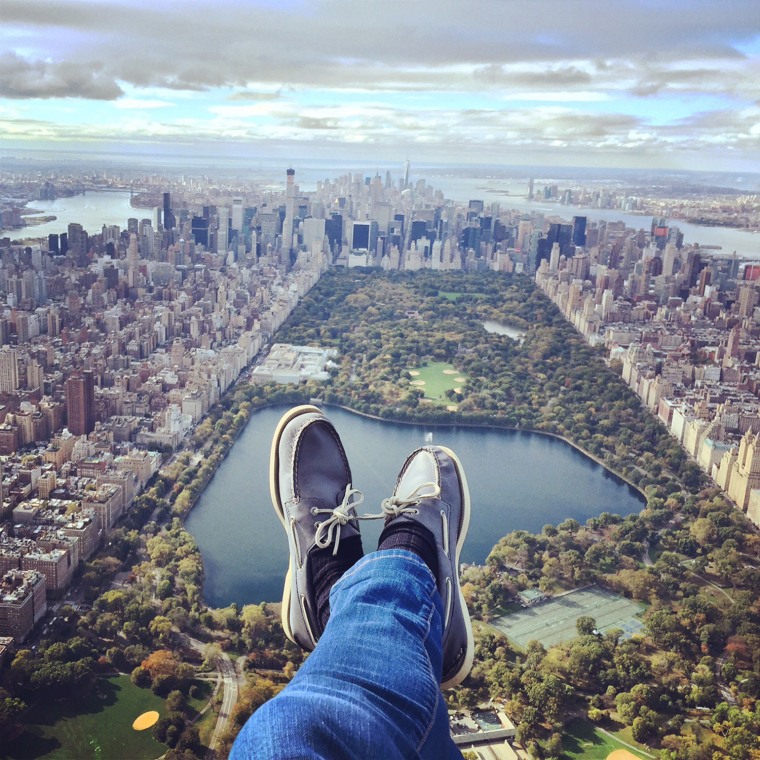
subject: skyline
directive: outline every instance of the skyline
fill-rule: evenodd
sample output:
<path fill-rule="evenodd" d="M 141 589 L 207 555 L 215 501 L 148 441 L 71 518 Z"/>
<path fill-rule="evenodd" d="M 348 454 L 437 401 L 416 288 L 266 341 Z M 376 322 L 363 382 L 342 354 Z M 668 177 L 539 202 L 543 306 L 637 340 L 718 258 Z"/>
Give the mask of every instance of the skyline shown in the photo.
<path fill-rule="evenodd" d="M 190 8 L 151 5 L 144 0 L 100 1 L 3 0 L 3 36 L 0 46 L 0 146 L 5 151 L 33 149 L 153 154 L 281 157 L 284 161 L 307 157 L 355 160 L 412 160 L 444 162 L 752 171 L 760 158 L 760 7 L 751 1 L 646 3 L 543 0 L 537 3 L 480 0 L 476 2 L 350 3 L 345 0 L 194 3 Z"/>

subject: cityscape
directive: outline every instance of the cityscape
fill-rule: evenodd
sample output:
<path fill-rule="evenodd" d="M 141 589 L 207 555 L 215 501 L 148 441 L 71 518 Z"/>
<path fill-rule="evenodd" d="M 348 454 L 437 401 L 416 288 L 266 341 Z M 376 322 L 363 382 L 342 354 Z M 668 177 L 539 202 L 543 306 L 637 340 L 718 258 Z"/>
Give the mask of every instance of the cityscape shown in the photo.
<path fill-rule="evenodd" d="M 63 604 L 88 609 L 76 580 L 160 470 L 174 461 L 208 413 L 240 382 L 287 384 L 327 380 L 335 349 L 278 344 L 276 334 L 302 299 L 329 270 L 490 273 L 532 278 L 589 344 L 597 349 L 705 472 L 756 525 L 760 525 L 760 332 L 759 259 L 685 241 L 678 220 L 650 214 L 664 208 L 663 190 L 637 195 L 625 188 L 569 187 L 528 179 L 522 201 L 553 204 L 549 210 L 510 209 L 510 202 L 452 201 L 422 178 L 412 180 L 409 161 L 395 174 L 353 174 L 317 182 L 315 191 L 301 192 L 294 167 L 282 172 L 282 187 L 261 189 L 244 182 L 162 177 L 132 179 L 51 172 L 0 175 L 6 231 L 2 241 L 4 307 L 0 355 L 2 494 L 0 631 L 5 652 L 24 644 Z M 97 200 L 112 192 L 128 193 L 135 216 L 91 230 L 72 220 L 63 232 L 35 238 L 35 227 L 57 222 L 35 210 L 35 201 L 82 195 Z M 692 194 L 674 213 L 721 216 L 714 226 L 753 230 L 759 218 L 753 198 L 706 189 Z M 593 219 L 598 209 L 637 215 L 640 225 Z M 563 215 L 567 206 L 588 208 L 588 214 Z"/>
<path fill-rule="evenodd" d="M 387 2 L 339 0 L 200 0 L 184 5 L 133 0 L 2 0 L 0 51 L 0 759 L 223 760 L 244 746 L 308 676 L 324 649 L 308 653 L 294 642 L 316 639 L 330 612 L 332 583 L 389 528 L 397 549 L 414 533 L 414 550 L 439 582 L 445 684 L 419 749 L 439 740 L 466 760 L 754 760 L 760 759 L 760 14 L 756 1 L 498 0 Z M 282 504 L 273 473 L 293 428 L 281 415 L 307 403 L 324 411 L 351 461 L 343 504 L 332 510 L 312 507 L 314 545 L 303 554 L 302 523 Z M 428 532 L 417 488 L 405 502 L 398 467 L 415 445 L 455 450 L 457 488 L 428 497 L 448 509 Z M 399 742 L 412 747 L 401 720 L 417 715 L 412 668 L 392 699 Z M 332 665 L 362 668 L 373 658 L 354 641 Z M 341 709 L 341 742 L 330 736 L 328 755 L 358 738 Z M 394 676 L 405 649 L 382 650 L 383 678 Z M 361 529 L 362 544 L 340 532 L 361 502 Z M 373 727 L 364 733 L 391 755 L 391 738 Z"/>

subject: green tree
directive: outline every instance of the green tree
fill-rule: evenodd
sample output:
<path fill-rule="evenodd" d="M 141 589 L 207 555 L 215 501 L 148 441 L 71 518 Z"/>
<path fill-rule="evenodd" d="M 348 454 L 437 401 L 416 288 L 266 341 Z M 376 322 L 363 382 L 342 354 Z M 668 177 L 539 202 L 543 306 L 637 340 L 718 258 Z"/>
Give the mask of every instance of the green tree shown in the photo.
<path fill-rule="evenodd" d="M 583 636 L 592 635 L 596 630 L 596 622 L 594 618 L 590 616 L 580 616 L 576 621 L 576 629 L 579 635 Z"/>

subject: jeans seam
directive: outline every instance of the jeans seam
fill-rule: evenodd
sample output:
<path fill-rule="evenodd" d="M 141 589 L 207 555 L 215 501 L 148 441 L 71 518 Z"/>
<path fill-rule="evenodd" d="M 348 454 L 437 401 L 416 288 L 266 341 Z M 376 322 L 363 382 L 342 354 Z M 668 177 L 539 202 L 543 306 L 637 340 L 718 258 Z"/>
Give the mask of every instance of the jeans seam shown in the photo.
<path fill-rule="evenodd" d="M 430 662 L 428 657 L 427 675 L 434 688 L 433 707 L 431 713 L 431 718 L 429 723 L 416 747 L 416 751 L 419 753 L 421 748 L 428 739 L 437 718 L 438 706 L 438 695 L 440 692 L 440 686 L 430 666 Z M 430 602 L 430 610 L 428 615 L 426 633 L 422 641 L 424 646 L 428 639 L 430 633 L 432 617 L 435 611 L 435 606 L 432 602 L 432 595 L 427 595 Z M 433 592 L 437 594 L 437 588 L 434 587 Z"/>
<path fill-rule="evenodd" d="M 430 635 L 432 619 L 435 612 L 435 606 L 432 595 L 438 593 L 435 577 L 429 567 L 422 559 L 411 552 L 405 551 L 384 550 L 364 557 L 338 579 L 333 587 L 333 592 L 340 591 L 340 587 L 343 582 L 362 570 L 365 565 L 393 558 L 400 559 L 405 559 L 417 567 L 423 570 L 431 582 L 427 595 L 429 603 L 429 610 L 426 621 L 425 635 L 421 640 L 424 649 L 427 653 L 426 644 Z M 438 697 L 440 693 L 440 683 L 433 672 L 430 661 L 428 656 L 428 665 L 425 671 L 433 691 L 433 704 L 430 720 L 415 748 L 418 753 L 429 737 L 437 719 L 438 706 Z"/>

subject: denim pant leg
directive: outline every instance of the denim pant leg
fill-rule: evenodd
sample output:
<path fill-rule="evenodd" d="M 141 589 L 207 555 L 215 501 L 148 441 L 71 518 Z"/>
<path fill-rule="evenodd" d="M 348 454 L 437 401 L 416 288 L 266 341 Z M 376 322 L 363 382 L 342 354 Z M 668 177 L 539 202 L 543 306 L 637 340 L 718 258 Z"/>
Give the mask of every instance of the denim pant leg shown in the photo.
<path fill-rule="evenodd" d="M 361 760 L 400 758 L 462 758 L 450 737 L 446 706 L 439 687 L 442 670 L 442 603 L 432 574 L 420 558 L 408 551 L 390 550 L 366 555 L 334 585 L 331 594 L 331 616 L 317 647 L 284 690 L 254 713 L 241 731 L 230 756 L 232 760 L 244 758 L 347 758 Z"/>

